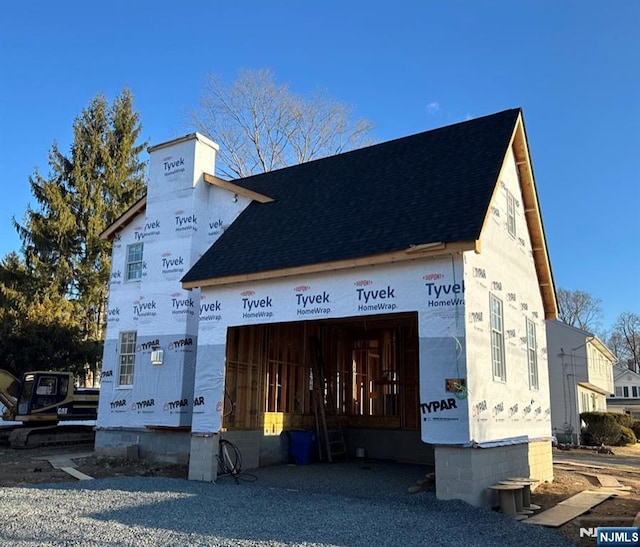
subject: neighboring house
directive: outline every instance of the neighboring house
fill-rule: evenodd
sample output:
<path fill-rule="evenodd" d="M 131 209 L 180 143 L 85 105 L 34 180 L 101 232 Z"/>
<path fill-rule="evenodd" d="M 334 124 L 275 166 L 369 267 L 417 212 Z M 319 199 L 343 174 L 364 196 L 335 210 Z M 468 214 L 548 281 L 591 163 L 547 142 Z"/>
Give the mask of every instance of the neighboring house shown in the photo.
<path fill-rule="evenodd" d="M 366 453 L 367 457 L 435 463 L 437 496 L 487 506 L 493 501 L 486 486 L 509 476 L 530 476 L 540 480 L 552 480 L 551 429 L 545 322 L 557 315 L 554 289 L 521 110 L 515 109 L 250 178 L 226 181 L 213 176 L 217 146 L 197 133 L 150 148 L 148 194 L 102 234 L 114 243 L 96 450 L 121 451 L 134 444 L 147 457 L 189 460 L 189 479 L 215 481 L 220 437 L 239 447 L 245 468 L 288 462 L 288 430 L 315 429 L 312 367 L 322 359 L 350 454 Z"/>
<path fill-rule="evenodd" d="M 579 444 L 582 425 L 580 417 L 581 412 L 600 411 L 607 411 L 607 399 L 613 392 L 613 369 L 617 358 L 598 337 L 591 333 L 556 320 L 547 322 L 546 326 L 551 402 L 551 413 L 553 432 L 560 443 Z"/>
<path fill-rule="evenodd" d="M 610 412 L 623 413 L 628 414 L 637 420 L 640 420 L 640 374 L 628 367 L 615 366 L 614 369 L 614 391 L 607 399 L 607 407 Z"/>

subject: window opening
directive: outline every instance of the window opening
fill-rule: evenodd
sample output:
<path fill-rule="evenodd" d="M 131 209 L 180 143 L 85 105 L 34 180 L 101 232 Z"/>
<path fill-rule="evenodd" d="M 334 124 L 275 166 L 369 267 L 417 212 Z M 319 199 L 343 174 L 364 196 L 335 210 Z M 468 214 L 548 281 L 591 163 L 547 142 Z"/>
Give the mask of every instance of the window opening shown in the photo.
<path fill-rule="evenodd" d="M 511 192 L 507 190 L 507 226 L 509 234 L 515 237 L 516 235 L 516 225 L 515 202 L 515 198 Z"/>
<path fill-rule="evenodd" d="M 120 332 L 120 352 L 119 375 L 119 386 L 129 386 L 133 384 L 137 335 L 136 331 Z"/>
<path fill-rule="evenodd" d="M 136 281 L 142 279 L 143 263 L 143 243 L 138 243 L 127 246 L 126 269 L 126 281 Z"/>
<path fill-rule="evenodd" d="M 527 338 L 527 351 L 529 371 L 529 379 L 530 389 L 535 389 L 536 391 L 539 387 L 537 355 L 537 345 L 535 324 L 530 320 L 526 320 Z"/>
<path fill-rule="evenodd" d="M 504 337 L 503 312 L 503 305 L 502 301 L 493 295 L 490 295 L 491 338 L 491 349 L 493 372 L 494 380 L 506 381 L 506 365 L 505 360 Z"/>

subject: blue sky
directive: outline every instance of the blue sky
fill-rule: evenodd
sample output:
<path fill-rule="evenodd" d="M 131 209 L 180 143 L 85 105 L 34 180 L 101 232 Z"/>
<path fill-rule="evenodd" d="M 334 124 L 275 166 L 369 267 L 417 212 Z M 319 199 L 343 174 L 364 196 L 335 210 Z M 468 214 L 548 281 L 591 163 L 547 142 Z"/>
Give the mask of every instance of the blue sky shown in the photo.
<path fill-rule="evenodd" d="M 239 0 L 233 2 L 140 0 L 101 2 L 16 0 L 3 4 L 0 22 L 0 115 L 0 257 L 21 247 L 10 218 L 21 220 L 31 197 L 28 180 L 35 168 L 48 175 L 47 155 L 55 139 L 63 152 L 69 151 L 73 120 L 97 94 L 104 93 L 110 102 L 126 86 L 133 92 L 135 109 L 140 113 L 144 139 L 153 145 L 192 131 L 185 121 L 185 111 L 197 107 L 206 74 L 219 73 L 230 81 L 239 68 L 272 68 L 280 82 L 303 94 L 323 87 L 332 97 L 356 107 L 356 114 L 375 123 L 374 138 L 384 141 L 518 106 L 523 108 L 545 230 L 556 287 L 587 291 L 602 301 L 604 329 L 623 311 L 640 312 L 640 62 L 640 2 L 633 0 L 592 1 L 514 0 L 317 1 Z"/>

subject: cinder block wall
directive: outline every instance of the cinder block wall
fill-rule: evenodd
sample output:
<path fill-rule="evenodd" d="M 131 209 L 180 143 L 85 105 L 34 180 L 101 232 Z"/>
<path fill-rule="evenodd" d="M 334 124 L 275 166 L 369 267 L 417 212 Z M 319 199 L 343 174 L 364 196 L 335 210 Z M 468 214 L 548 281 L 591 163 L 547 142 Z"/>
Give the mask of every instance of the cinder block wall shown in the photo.
<path fill-rule="evenodd" d="M 366 458 L 386 460 L 413 462 L 433 465 L 435 461 L 433 445 L 422 443 L 419 431 L 403 430 L 379 430 L 350 428 L 345 430 L 345 437 L 350 457 L 355 457 L 357 448 L 365 448 Z"/>
<path fill-rule="evenodd" d="M 193 480 L 209 482 L 215 481 L 218 473 L 218 462 L 217 457 L 219 453 L 219 434 L 213 434 L 209 436 L 200 436 L 196 435 L 192 436 L 190 445 L 191 451 L 190 455 L 188 479 Z"/>
<path fill-rule="evenodd" d="M 214 481 L 224 470 L 219 466 L 218 457 L 220 453 L 220 440 L 227 440 L 234 446 L 229 448 L 230 465 L 235 465 L 239 464 L 242 471 L 259 467 L 260 461 L 260 451 L 262 432 L 258 431 L 229 431 L 209 436 L 201 436 L 195 435 L 191 437 L 191 450 L 189 466 L 189 480 Z M 239 459 L 235 453 L 236 449 L 239 453 Z"/>
<path fill-rule="evenodd" d="M 418 431 L 386 430 L 356 429 L 345 429 L 345 436 L 350 458 L 355 458 L 357 448 L 364 448 L 366 457 L 372 459 L 380 459 L 396 461 L 408 461 L 433 465 L 435 461 L 433 445 L 428 445 L 422 442 Z M 222 438 L 226 439 L 235 444 L 242 455 L 243 469 L 255 468 L 262 466 L 284 464 L 290 461 L 289 449 L 290 437 L 286 430 L 277 435 L 265 435 L 263 431 L 258 430 L 250 431 L 234 431 L 222 433 Z M 318 448 L 316 439 L 313 446 L 312 461 L 317 459 Z"/>
<path fill-rule="evenodd" d="M 252 430 L 236 430 L 232 431 L 227 431 L 221 434 L 221 438 L 233 443 L 237 448 L 240 453 L 242 460 L 242 470 L 259 468 L 260 464 L 260 454 L 262 437 L 264 435 L 262 431 Z"/>
<path fill-rule="evenodd" d="M 553 468 L 552 445 L 550 441 L 539 441 L 529 443 L 529 466 L 531 470 L 530 477 L 541 481 L 531 487 L 534 489 L 543 482 L 550 482 L 554 479 Z"/>
<path fill-rule="evenodd" d="M 97 455 L 113 457 L 125 457 L 129 458 L 138 457 L 155 462 L 188 464 L 190 457 L 190 433 L 186 431 L 152 431 L 144 429 L 114 429 L 102 430 L 98 429 L 96 433 L 94 449 Z"/>
<path fill-rule="evenodd" d="M 544 481 L 553 479 L 551 442 L 534 442 L 488 448 L 468 448 L 439 446 L 435 446 L 436 488 L 437 499 L 460 499 L 474 506 L 491 507 L 498 505 L 498 492 L 490 491 L 488 487 L 510 477 L 527 477 Z"/>

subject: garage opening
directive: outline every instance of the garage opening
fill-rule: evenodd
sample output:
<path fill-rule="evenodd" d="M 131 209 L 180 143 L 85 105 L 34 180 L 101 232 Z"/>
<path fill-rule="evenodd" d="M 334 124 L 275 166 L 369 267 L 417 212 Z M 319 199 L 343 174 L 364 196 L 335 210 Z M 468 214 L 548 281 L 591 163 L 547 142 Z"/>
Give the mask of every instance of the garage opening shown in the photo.
<path fill-rule="evenodd" d="M 381 447 L 391 440 L 381 432 L 410 432 L 411 443 L 420 443 L 418 355 L 418 312 L 397 314 L 232 327 L 227 334 L 225 392 L 223 427 L 227 430 L 261 430 L 265 436 L 279 435 L 284 431 L 297 429 L 314 430 L 318 427 L 314 403 L 314 340 L 321 351 L 330 402 L 346 433 L 350 453 L 354 454 L 357 447 L 366 447 L 369 455 L 377 453 L 385 457 Z"/>

